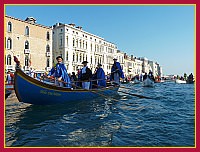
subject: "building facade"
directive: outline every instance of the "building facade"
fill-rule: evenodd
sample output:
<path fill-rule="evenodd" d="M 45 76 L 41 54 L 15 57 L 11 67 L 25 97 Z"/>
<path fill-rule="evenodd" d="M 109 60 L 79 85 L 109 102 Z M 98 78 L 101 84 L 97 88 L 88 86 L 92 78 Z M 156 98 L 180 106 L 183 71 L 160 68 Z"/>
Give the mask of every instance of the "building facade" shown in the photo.
<path fill-rule="evenodd" d="M 49 70 L 52 65 L 52 29 L 49 27 L 43 25 L 37 24 L 35 19 L 33 17 L 29 17 L 25 20 L 23 20 L 12 17 L 6 15 L 5 18 L 5 71 L 12 70 L 10 71 L 15 70 L 15 64 L 13 58 L 15 56 L 17 57 L 21 64 L 22 69 L 25 71 L 29 71 L 31 67 L 36 70 L 40 71 L 44 71 Z"/>
<path fill-rule="evenodd" d="M 150 61 L 146 58 L 139 58 L 132 56 L 134 55 L 129 56 L 125 53 L 117 49 L 117 46 L 113 43 L 108 41 L 103 38 L 85 31 L 81 27 L 76 25 L 72 23 L 68 24 L 57 23 L 51 27 L 46 26 L 42 25 L 36 23 L 36 21 L 33 17 L 29 17 L 25 20 L 23 20 L 12 17 L 5 15 L 5 68 L 7 72 L 8 70 L 15 71 L 15 64 L 13 58 L 15 55 L 18 58 L 24 71 L 29 71 L 31 67 L 37 71 L 50 71 L 51 67 L 55 65 L 57 56 L 63 56 L 63 61 L 66 66 L 69 73 L 75 72 L 82 67 L 82 61 L 88 61 L 88 67 L 94 72 L 96 68 L 98 63 L 101 63 L 104 70 L 107 75 L 111 73 L 111 69 L 113 64 L 113 59 L 114 57 L 118 59 L 124 72 L 124 75 L 128 77 L 133 77 L 137 75 L 148 73 L 150 69 L 156 77 L 156 75 L 163 76 L 162 67 L 157 63 Z"/>
<path fill-rule="evenodd" d="M 53 26 L 53 61 L 55 65 L 56 63 L 55 57 L 59 56 L 59 55 L 63 57 L 63 61 L 66 66 L 69 73 L 74 72 L 78 69 L 82 68 L 82 62 L 84 61 L 88 61 L 88 67 L 91 68 L 92 72 L 94 72 L 96 67 L 98 63 L 101 63 L 104 70 L 106 74 L 110 73 L 113 62 L 113 58 L 117 53 L 117 49 L 116 45 L 112 43 L 107 41 L 100 37 L 85 31 L 79 26 L 74 25 L 76 24 L 66 24 L 58 23 Z"/>

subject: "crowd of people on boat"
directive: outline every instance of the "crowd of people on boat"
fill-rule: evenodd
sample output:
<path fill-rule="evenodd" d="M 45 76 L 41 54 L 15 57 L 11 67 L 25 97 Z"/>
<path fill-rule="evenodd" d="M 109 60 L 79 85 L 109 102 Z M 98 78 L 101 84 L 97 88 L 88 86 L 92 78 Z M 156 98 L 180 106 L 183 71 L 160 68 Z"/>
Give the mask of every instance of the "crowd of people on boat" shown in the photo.
<path fill-rule="evenodd" d="M 67 70 L 65 66 L 62 61 L 63 61 L 62 57 L 60 56 L 59 56 L 56 58 L 57 62 L 56 66 L 53 67 L 49 73 L 48 72 L 47 78 L 53 78 L 55 81 L 55 85 L 62 87 L 73 88 L 79 88 L 88 89 L 93 88 L 106 87 L 106 81 L 109 80 L 115 82 L 115 84 L 119 84 L 120 82 L 120 78 L 124 79 L 124 75 L 121 66 L 119 62 L 117 62 L 117 58 L 114 58 L 113 60 L 114 62 L 112 66 L 110 76 L 106 76 L 101 64 L 99 63 L 96 68 L 94 73 L 93 74 L 91 70 L 87 65 L 88 61 L 84 61 L 82 62 L 83 66 L 82 69 L 77 69 L 77 74 L 74 72 L 71 73 L 73 74 L 68 74 Z"/>
<path fill-rule="evenodd" d="M 194 82 L 194 77 L 192 73 L 191 72 L 189 76 L 188 77 L 186 73 L 185 72 L 183 76 L 176 75 L 178 76 L 174 77 L 174 79 L 185 81 L 189 82 L 190 83 Z"/>
<path fill-rule="evenodd" d="M 97 66 L 93 74 L 91 70 L 87 65 L 87 61 L 82 62 L 83 66 L 80 70 L 78 68 L 76 72 L 72 72 L 72 74 L 68 73 L 66 68 L 63 62 L 63 60 L 62 56 L 58 56 L 56 59 L 58 63 L 54 66 L 53 66 L 49 73 L 44 74 L 43 77 L 53 80 L 55 85 L 62 87 L 73 88 L 79 88 L 88 89 L 95 88 L 106 87 L 106 83 L 107 81 L 111 81 L 115 83 L 115 84 L 119 84 L 121 79 L 126 82 L 137 80 L 140 81 L 144 81 L 148 78 L 154 82 L 162 80 L 160 76 L 158 76 L 154 77 L 153 72 L 150 70 L 148 74 L 146 72 L 143 76 L 143 74 L 137 75 L 131 78 L 129 77 L 125 77 L 121 66 L 116 57 L 113 58 L 113 62 L 114 62 L 111 69 L 111 73 L 106 75 L 100 63 Z M 8 71 L 6 75 L 6 80 L 7 84 L 13 84 L 14 76 L 14 74 L 10 71 Z M 183 74 L 185 75 L 180 77 L 177 75 L 176 79 L 191 81 L 191 83 L 194 79 L 193 76 L 192 72 L 187 78 L 187 74 Z M 28 75 L 35 78 L 36 77 L 35 72 L 33 68 L 30 68 Z"/>
<path fill-rule="evenodd" d="M 154 77 L 153 72 L 150 70 L 148 74 L 147 73 L 146 71 L 144 74 L 139 74 L 141 75 L 138 74 L 133 77 L 125 77 L 124 81 L 125 80 L 127 82 L 137 80 L 137 81 L 141 81 L 141 82 L 147 79 L 147 76 L 150 80 L 154 81 L 160 77 Z"/>

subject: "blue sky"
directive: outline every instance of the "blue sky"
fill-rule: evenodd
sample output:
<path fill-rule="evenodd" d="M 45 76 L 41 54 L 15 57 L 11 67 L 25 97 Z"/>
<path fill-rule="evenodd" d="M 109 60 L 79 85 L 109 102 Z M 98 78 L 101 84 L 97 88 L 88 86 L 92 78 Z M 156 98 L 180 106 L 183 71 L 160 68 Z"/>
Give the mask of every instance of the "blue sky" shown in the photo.
<path fill-rule="evenodd" d="M 99 6 L 95 5 L 87 6 L 83 5 L 79 6 L 63 5 L 51 5 L 43 6 L 45 5 L 31 6 L 25 5 L 21 6 L 17 5 L 6 5 L 6 15 L 12 16 L 17 18 L 24 19 L 29 16 L 32 16 L 37 19 L 37 23 L 52 27 L 57 22 L 61 22 L 67 24 L 74 23 L 78 26 L 82 26 L 84 30 L 104 38 L 108 41 L 115 43 L 117 45 L 118 49 L 130 55 L 133 55 L 137 57 L 145 57 L 150 60 L 157 61 L 163 68 L 164 74 L 177 74 L 182 75 L 185 71 L 187 74 L 194 73 L 195 60 L 195 42 L 195 7 L 192 5 L 143 5 L 124 5 L 120 6 L 114 5 L 107 5 Z"/>

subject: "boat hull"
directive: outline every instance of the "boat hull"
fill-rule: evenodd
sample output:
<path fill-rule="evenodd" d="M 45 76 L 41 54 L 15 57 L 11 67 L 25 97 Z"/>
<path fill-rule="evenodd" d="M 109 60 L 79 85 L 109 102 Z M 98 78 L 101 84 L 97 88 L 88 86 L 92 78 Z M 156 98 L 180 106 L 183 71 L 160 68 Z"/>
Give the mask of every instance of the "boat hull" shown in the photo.
<path fill-rule="evenodd" d="M 186 84 L 186 81 L 182 80 L 180 80 L 176 79 L 175 82 L 175 83 L 182 84 Z"/>
<path fill-rule="evenodd" d="M 117 93 L 119 86 L 115 87 L 107 87 L 103 89 L 95 90 L 88 90 L 82 89 L 72 90 L 71 88 L 67 88 L 59 87 L 41 82 L 35 79 L 28 76 L 24 73 L 21 70 L 17 69 L 15 74 L 15 78 L 14 89 L 17 97 L 20 102 L 22 102 L 32 104 L 42 105 L 55 104 L 69 102 L 74 102 L 86 100 L 85 101 L 91 100 L 98 97 L 106 97 Z"/>
<path fill-rule="evenodd" d="M 154 86 L 154 82 L 149 78 L 147 77 L 143 82 L 143 86 L 146 87 L 153 87 Z"/>

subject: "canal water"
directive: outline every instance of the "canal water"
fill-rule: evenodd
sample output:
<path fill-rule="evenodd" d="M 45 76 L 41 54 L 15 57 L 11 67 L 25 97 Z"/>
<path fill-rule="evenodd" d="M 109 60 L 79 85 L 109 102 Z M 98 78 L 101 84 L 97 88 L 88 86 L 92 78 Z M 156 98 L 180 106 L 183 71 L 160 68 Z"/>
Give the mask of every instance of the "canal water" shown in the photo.
<path fill-rule="evenodd" d="M 154 88 L 150 88 L 144 87 L 140 84 L 133 85 L 129 84 L 124 84 L 123 86 L 130 89 L 121 88 L 119 89 L 130 93 L 139 94 L 145 96 L 151 97 L 154 99 L 148 99 L 140 98 L 122 93 L 115 96 L 115 100 L 98 98 L 91 101 L 81 101 L 75 104 L 71 103 L 67 104 L 50 105 L 44 106 L 32 105 L 18 102 L 14 92 L 9 96 L 5 102 L 5 143 L 7 147 L 28 147 L 78 147 L 76 146 L 83 147 L 88 146 L 97 147 L 113 147 L 148 147 L 159 147 L 163 146 L 168 147 L 191 147 L 195 146 L 195 88 L 194 84 L 177 84 L 173 82 L 166 82 L 162 83 L 156 83 Z"/>

